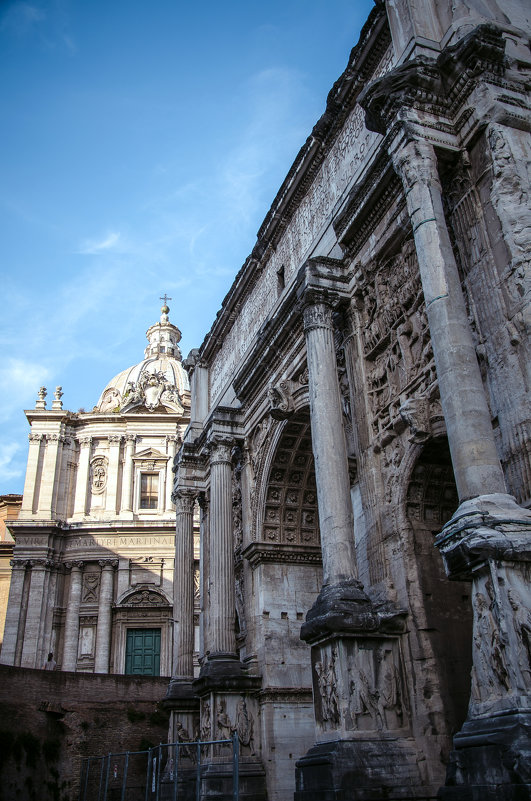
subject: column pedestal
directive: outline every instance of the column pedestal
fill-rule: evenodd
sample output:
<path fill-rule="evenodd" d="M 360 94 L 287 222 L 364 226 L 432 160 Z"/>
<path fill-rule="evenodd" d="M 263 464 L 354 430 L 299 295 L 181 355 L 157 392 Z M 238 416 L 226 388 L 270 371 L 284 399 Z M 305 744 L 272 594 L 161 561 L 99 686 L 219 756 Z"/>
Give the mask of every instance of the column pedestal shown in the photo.
<path fill-rule="evenodd" d="M 471 695 L 467 719 L 460 732 L 454 737 L 445 786 L 440 790 L 439 797 L 445 801 L 518 801 L 531 799 L 531 513 L 518 506 L 512 497 L 504 494 L 493 494 L 478 497 L 462 504 L 436 540 L 450 578 L 470 580 L 474 619 L 472 652 L 473 658 Z"/>

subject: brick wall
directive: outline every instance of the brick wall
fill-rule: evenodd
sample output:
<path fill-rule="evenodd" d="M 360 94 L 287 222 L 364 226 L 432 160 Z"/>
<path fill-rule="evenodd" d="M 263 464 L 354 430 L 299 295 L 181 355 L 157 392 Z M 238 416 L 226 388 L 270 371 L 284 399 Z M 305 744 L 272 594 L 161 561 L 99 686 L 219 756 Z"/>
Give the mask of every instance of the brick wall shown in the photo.
<path fill-rule="evenodd" d="M 77 801 L 82 758 L 106 753 L 139 750 L 167 741 L 168 721 L 166 712 L 158 708 L 158 703 L 165 695 L 169 679 L 161 678 L 56 672 L 0 666 L 0 801 Z"/>

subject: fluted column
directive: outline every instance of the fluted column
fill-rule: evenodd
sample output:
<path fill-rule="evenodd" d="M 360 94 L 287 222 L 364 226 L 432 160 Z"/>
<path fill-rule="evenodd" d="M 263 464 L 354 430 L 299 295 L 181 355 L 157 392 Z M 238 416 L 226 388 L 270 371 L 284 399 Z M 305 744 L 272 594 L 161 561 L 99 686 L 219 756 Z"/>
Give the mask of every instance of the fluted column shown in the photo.
<path fill-rule="evenodd" d="M 175 498 L 176 502 L 176 526 L 174 584 L 174 663 L 172 673 L 173 678 L 191 680 L 193 676 L 194 626 L 194 561 L 193 538 L 193 514 L 195 495 L 194 491 L 181 489 L 177 491 Z"/>
<path fill-rule="evenodd" d="M 172 502 L 173 482 L 174 478 L 173 469 L 174 460 L 176 452 L 178 439 L 176 435 L 168 435 L 166 438 L 168 449 L 169 460 L 168 461 L 166 471 L 166 481 L 165 504 L 165 511 L 172 511 L 174 507 Z"/>
<path fill-rule="evenodd" d="M 23 499 L 20 515 L 21 519 L 36 511 L 34 502 L 36 491 L 36 485 L 41 445 L 44 435 L 39 433 L 31 433 L 28 435 L 29 441 L 29 449 L 24 488 Z"/>
<path fill-rule="evenodd" d="M 109 438 L 109 458 L 107 482 L 106 505 L 106 512 L 113 516 L 116 514 L 118 481 L 119 474 L 120 449 L 122 438 L 120 435 L 111 435 Z"/>
<path fill-rule="evenodd" d="M 7 609 L 6 614 L 2 646 L 0 659 L 0 663 L 8 665 L 14 665 L 20 621 L 20 617 L 22 612 L 22 604 L 27 563 L 25 560 L 13 559 L 10 563 L 12 569 Z"/>
<path fill-rule="evenodd" d="M 80 449 L 76 483 L 74 507 L 74 517 L 80 517 L 84 516 L 86 512 L 88 478 L 89 472 L 92 437 L 83 437 L 80 441 Z"/>
<path fill-rule="evenodd" d="M 397 150 L 393 155 L 394 165 L 403 182 L 414 236 L 436 367 L 442 406 L 446 424 L 456 483 L 461 502 L 480 495 L 506 492 L 504 478 L 496 448 L 490 415 L 478 364 L 457 267 L 444 216 L 440 183 L 435 152 L 432 145 L 425 141 L 411 141 Z"/>
<path fill-rule="evenodd" d="M 46 606 L 45 590 L 46 576 L 46 569 L 50 564 L 46 559 L 35 559 L 30 561 L 31 569 L 30 584 L 23 644 L 22 648 L 21 667 L 39 668 L 38 660 L 40 645 L 40 634 L 43 624 L 43 611 Z"/>
<path fill-rule="evenodd" d="M 82 574 L 83 562 L 76 562 L 74 563 L 65 563 L 66 567 L 71 569 L 69 592 L 66 611 L 62 666 L 62 670 L 67 671 L 75 671 L 77 664 L 79 629 L 79 613 L 81 601 L 82 581 Z"/>
<path fill-rule="evenodd" d="M 232 512 L 232 477 L 231 452 L 234 442 L 231 438 L 217 435 L 211 439 L 210 476 L 210 596 L 208 608 L 210 647 L 211 655 L 221 654 L 236 657 L 235 621 L 235 599 Z"/>
<path fill-rule="evenodd" d="M 332 308 L 325 300 L 308 297 L 303 312 L 304 331 L 306 339 L 312 440 L 315 465 L 323 567 L 323 586 L 356 578 L 352 504 L 351 500 L 347 457 L 333 335 Z"/>
<path fill-rule="evenodd" d="M 98 617 L 96 637 L 94 673 L 109 673 L 109 668 L 111 641 L 112 615 L 113 587 L 113 578 L 114 570 L 118 564 L 117 560 L 100 560 L 101 574 L 100 589 L 98 609 Z"/>
<path fill-rule="evenodd" d="M 128 512 L 132 512 L 132 487 L 133 465 L 133 458 L 135 446 L 136 435 L 130 434 L 125 435 L 125 448 L 123 474 L 122 489 L 121 511 Z"/>

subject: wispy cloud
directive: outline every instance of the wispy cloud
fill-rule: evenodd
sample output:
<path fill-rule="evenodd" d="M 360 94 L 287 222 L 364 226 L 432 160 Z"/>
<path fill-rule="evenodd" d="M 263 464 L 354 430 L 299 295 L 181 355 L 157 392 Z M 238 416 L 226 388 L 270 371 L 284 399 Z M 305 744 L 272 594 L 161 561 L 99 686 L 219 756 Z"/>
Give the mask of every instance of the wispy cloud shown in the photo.
<path fill-rule="evenodd" d="M 12 442 L 8 443 L 0 443 L 0 485 L 10 480 L 21 477 L 24 472 L 24 457 L 22 451 L 22 445 L 18 442 Z M 20 460 L 15 462 L 15 456 L 20 454 Z"/>
<path fill-rule="evenodd" d="M 86 240 L 82 242 L 77 251 L 79 254 L 86 255 L 95 255 L 100 254 L 106 251 L 117 250 L 123 243 L 121 235 L 119 232 L 114 231 L 106 233 L 103 238 Z"/>
<path fill-rule="evenodd" d="M 12 2 L 7 8 L 1 16 L 0 25 L 0 29 L 19 35 L 24 35 L 44 20 L 46 19 L 46 14 L 42 9 L 36 5 L 25 2 Z"/>
<path fill-rule="evenodd" d="M 0 368 L 0 385 L 5 389 L 3 401 L 0 410 L 0 421 L 5 421 L 9 419 L 14 411 L 18 411 L 33 402 L 35 394 L 40 385 L 46 382 L 50 374 L 46 366 L 35 361 L 29 361 L 22 358 L 9 357 Z"/>

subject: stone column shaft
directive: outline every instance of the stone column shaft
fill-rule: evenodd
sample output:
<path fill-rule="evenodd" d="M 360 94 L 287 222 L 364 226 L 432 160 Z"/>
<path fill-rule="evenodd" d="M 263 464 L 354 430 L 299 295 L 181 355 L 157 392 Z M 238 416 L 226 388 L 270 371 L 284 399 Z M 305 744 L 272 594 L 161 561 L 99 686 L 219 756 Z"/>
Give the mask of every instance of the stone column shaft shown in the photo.
<path fill-rule="evenodd" d="M 22 609 L 22 604 L 26 566 L 26 561 L 22 562 L 18 560 L 12 560 L 11 565 L 12 569 L 8 603 L 6 614 L 0 662 L 7 665 L 14 665 L 19 627 L 19 622 Z"/>
<path fill-rule="evenodd" d="M 21 661 L 21 667 L 37 668 L 42 666 L 38 663 L 40 644 L 40 634 L 42 626 L 42 620 L 46 603 L 45 595 L 46 569 L 46 560 L 32 560 L 30 585 Z"/>
<path fill-rule="evenodd" d="M 62 670 L 67 671 L 75 671 L 77 664 L 79 629 L 79 613 L 81 601 L 82 581 L 82 563 L 72 564 L 71 571 L 69 593 L 66 612 L 62 666 Z"/>
<path fill-rule="evenodd" d="M 193 538 L 193 520 L 194 494 L 190 491 L 182 490 L 177 492 L 176 501 L 176 538 L 174 578 L 174 618 L 175 622 L 174 637 L 174 648 L 175 660 L 172 673 L 174 678 L 185 678 L 189 680 L 193 679 L 194 623 L 194 561 Z"/>
<path fill-rule="evenodd" d="M 393 156 L 395 167 L 403 181 L 412 225 L 438 378 L 440 394 L 460 502 L 479 495 L 505 492 L 505 483 L 495 444 L 490 415 L 473 342 L 456 262 L 452 249 L 444 216 L 436 156 L 432 145 L 426 142 L 412 141 L 399 149 Z"/>
<path fill-rule="evenodd" d="M 132 487 L 133 465 L 133 457 L 136 437 L 133 435 L 126 435 L 126 442 L 124 458 L 123 478 L 122 489 L 121 511 L 132 512 Z"/>
<path fill-rule="evenodd" d="M 90 461 L 91 441 L 91 437 L 86 437 L 81 440 L 75 492 L 74 511 L 74 516 L 82 516 L 86 513 L 87 493 L 88 478 Z"/>
<path fill-rule="evenodd" d="M 304 329 L 306 338 L 312 439 L 315 467 L 323 567 L 323 582 L 324 586 L 342 581 L 356 579 L 356 568 L 353 527 L 353 518 L 346 447 L 343 424 L 332 324 L 332 307 L 327 303 L 318 301 L 307 305 L 304 310 Z"/>
<path fill-rule="evenodd" d="M 117 499 L 117 494 L 119 475 L 120 445 L 122 437 L 118 436 L 109 436 L 109 444 L 110 448 L 107 481 L 106 506 L 106 511 L 112 515 L 116 515 Z"/>
<path fill-rule="evenodd" d="M 232 440 L 225 440 L 221 438 L 213 441 L 211 458 L 210 511 L 210 596 L 208 608 L 210 644 L 211 654 L 221 653 L 236 656 L 235 621 L 235 595 L 232 516 L 232 477 L 231 456 Z"/>
<path fill-rule="evenodd" d="M 116 561 L 100 560 L 101 572 L 101 577 L 98 610 L 98 616 L 95 651 L 95 673 L 108 673 L 110 656 L 111 640 L 112 616 L 113 586 L 113 577 L 114 569 L 117 563 Z"/>

